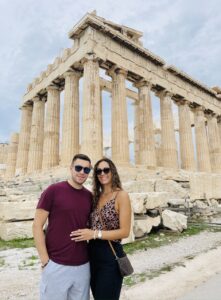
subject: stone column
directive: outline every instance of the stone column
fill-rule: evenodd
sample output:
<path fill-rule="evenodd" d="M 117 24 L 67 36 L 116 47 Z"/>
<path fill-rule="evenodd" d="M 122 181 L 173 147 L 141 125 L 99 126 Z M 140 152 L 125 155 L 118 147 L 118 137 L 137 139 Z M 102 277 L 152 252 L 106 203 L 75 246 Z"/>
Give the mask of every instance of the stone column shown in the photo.
<path fill-rule="evenodd" d="M 143 81 L 136 84 L 136 87 L 138 87 L 139 100 L 138 109 L 138 126 L 139 136 L 138 141 L 139 155 L 140 163 L 150 168 L 156 168 L 156 153 L 155 149 L 154 130 L 152 112 L 151 98 L 150 94 L 151 84 L 145 81 Z"/>
<path fill-rule="evenodd" d="M 29 104 L 26 104 L 21 107 L 22 116 L 21 114 L 21 124 L 19 138 L 18 150 L 16 166 L 16 174 L 24 174 L 27 172 L 28 158 L 29 149 L 30 143 L 31 125 L 32 119 L 32 114 L 33 106 Z"/>
<path fill-rule="evenodd" d="M 33 104 L 32 123 L 31 128 L 30 143 L 28 159 L 28 163 L 27 172 L 30 173 L 36 171 L 41 170 L 42 166 L 43 151 L 44 131 L 44 121 L 45 103 L 45 99 L 40 99 L 39 97 L 35 97 L 33 100 Z"/>
<path fill-rule="evenodd" d="M 127 107 L 126 96 L 126 92 L 125 83 L 127 72 L 124 70 L 118 69 L 111 73 L 112 79 L 112 138 L 112 158 L 114 162 L 118 165 L 129 165 L 129 148 L 128 127 Z"/>
<path fill-rule="evenodd" d="M 180 100 L 182 101 L 177 102 L 178 107 L 179 121 L 179 134 L 180 148 L 181 164 L 181 168 L 187 170 L 191 171 L 195 171 L 196 170 L 196 166 L 194 156 L 194 148 L 192 136 L 190 113 L 189 103 L 185 100 Z"/>
<path fill-rule="evenodd" d="M 174 123 L 172 109 L 172 94 L 166 91 L 162 91 L 162 92 L 156 94 L 160 97 L 160 103 L 161 125 L 161 139 L 162 159 L 162 166 L 168 168 L 172 168 L 177 169 L 178 167 L 178 157 L 176 140 L 175 136 Z"/>
<path fill-rule="evenodd" d="M 193 109 L 194 115 L 195 133 L 196 141 L 197 161 L 197 167 L 198 171 L 203 172 L 210 172 L 211 168 L 209 152 L 205 122 L 205 118 L 204 114 L 203 107 L 200 106 Z"/>
<path fill-rule="evenodd" d="M 89 59 L 85 59 L 84 66 L 83 89 L 82 125 L 81 153 L 87 154 L 91 159 L 93 164 L 102 157 L 102 122 L 101 109 L 100 94 L 99 71 L 99 66 L 98 61 L 91 58 L 87 58 Z"/>
<path fill-rule="evenodd" d="M 47 104 L 45 120 L 44 133 L 43 155 L 42 170 L 46 170 L 59 164 L 59 138 L 60 116 L 60 92 L 58 86 L 49 86 L 47 89 L 48 94 L 47 95 Z"/>
<path fill-rule="evenodd" d="M 79 153 L 79 81 L 81 74 L 77 72 L 68 72 L 64 74 L 65 80 L 64 108 L 63 115 L 62 132 L 61 155 L 61 165 L 66 166 L 70 166 L 72 159 L 75 154 Z"/>
<path fill-rule="evenodd" d="M 139 100 L 135 103 L 134 104 L 134 152 L 135 164 L 137 165 L 141 164 L 140 156 L 139 133 Z"/>
<path fill-rule="evenodd" d="M 19 138 L 19 134 L 17 133 L 13 133 L 11 136 L 9 145 L 8 150 L 8 154 L 7 158 L 6 169 L 5 178 L 8 179 L 14 176 L 15 176 L 16 164 L 17 154 Z"/>
<path fill-rule="evenodd" d="M 214 113 L 208 113 L 207 115 L 206 113 L 207 121 L 208 134 L 209 148 L 210 158 L 211 168 L 212 172 L 219 173 L 221 173 L 221 145 L 219 131 L 217 123 L 217 119 Z"/>
<path fill-rule="evenodd" d="M 220 114 L 217 118 L 217 122 L 219 134 L 220 140 L 221 142 L 221 117 Z"/>

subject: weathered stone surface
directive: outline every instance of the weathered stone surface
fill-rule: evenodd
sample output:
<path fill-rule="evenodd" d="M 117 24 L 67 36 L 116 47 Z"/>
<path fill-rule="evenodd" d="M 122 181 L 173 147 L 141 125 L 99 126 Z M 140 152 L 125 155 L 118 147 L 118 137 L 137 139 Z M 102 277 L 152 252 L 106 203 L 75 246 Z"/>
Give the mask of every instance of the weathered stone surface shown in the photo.
<path fill-rule="evenodd" d="M 169 199 L 168 204 L 172 206 L 185 206 L 186 202 L 185 199 Z"/>
<path fill-rule="evenodd" d="M 8 240 L 16 239 L 21 238 L 29 238 L 33 237 L 32 230 L 32 221 L 23 221 L 21 222 L 0 222 L 0 238 L 7 241 Z"/>
<path fill-rule="evenodd" d="M 0 197 L 5 196 L 6 196 L 6 193 L 4 189 L 0 189 Z"/>
<path fill-rule="evenodd" d="M 207 173 L 194 173 L 190 175 L 190 198 L 193 202 L 196 199 L 200 199 L 211 198 L 213 193 L 212 190 L 212 175 Z"/>
<path fill-rule="evenodd" d="M 150 232 L 153 226 L 155 227 L 160 225 L 159 224 L 161 223 L 161 219 L 160 216 L 158 216 L 154 218 L 152 218 L 148 216 L 144 216 L 143 219 L 135 220 L 134 223 L 134 233 L 136 238 L 137 238 L 141 237 Z"/>
<path fill-rule="evenodd" d="M 0 220 L 8 221 L 9 220 L 22 220 L 33 219 L 34 217 L 36 206 L 37 202 L 30 201 L 27 201 L 23 202 L 17 202 L 19 203 L 11 202 L 0 202 Z"/>
<path fill-rule="evenodd" d="M 204 201 L 196 200 L 194 203 L 197 208 L 204 209 L 208 208 L 208 206 Z"/>
<path fill-rule="evenodd" d="M 145 206 L 148 196 L 148 194 L 146 193 L 131 193 L 130 192 L 129 197 L 130 195 L 131 205 L 135 214 L 140 214 L 145 213 L 146 209 Z"/>
<path fill-rule="evenodd" d="M 186 216 L 182 214 L 178 213 L 168 210 L 164 210 L 162 214 L 162 218 L 163 224 L 164 226 L 174 231 L 178 231 L 182 232 L 183 230 L 187 228 L 187 216 Z"/>
<path fill-rule="evenodd" d="M 158 180 L 156 181 L 155 190 L 157 192 L 168 192 L 170 198 L 175 198 L 180 197 L 178 198 L 183 198 L 187 196 L 187 191 L 181 187 L 178 183 L 172 180 Z"/>
<path fill-rule="evenodd" d="M 139 193 L 144 192 L 154 192 L 154 186 L 155 180 L 153 180 L 149 179 L 151 180 L 147 180 L 131 181 L 125 182 L 123 185 L 124 190 L 130 193 L 133 192 Z"/>
<path fill-rule="evenodd" d="M 134 234 L 136 238 L 138 238 L 144 236 L 145 234 L 150 232 L 152 228 L 151 224 L 147 222 L 147 217 L 143 218 L 145 219 L 139 220 L 135 220 L 134 223 Z"/>
<path fill-rule="evenodd" d="M 147 210 L 149 209 L 153 209 L 159 207 L 163 207 L 167 206 L 168 198 L 168 193 L 166 192 L 155 192 L 151 193 L 148 193 L 148 198 L 147 198 L 145 206 Z"/>
<path fill-rule="evenodd" d="M 122 242 L 122 244 L 125 244 L 134 242 L 135 238 L 134 231 L 133 232 L 134 222 L 134 214 L 132 209 L 131 216 L 131 226 L 130 233 L 128 237 L 123 239 Z"/>

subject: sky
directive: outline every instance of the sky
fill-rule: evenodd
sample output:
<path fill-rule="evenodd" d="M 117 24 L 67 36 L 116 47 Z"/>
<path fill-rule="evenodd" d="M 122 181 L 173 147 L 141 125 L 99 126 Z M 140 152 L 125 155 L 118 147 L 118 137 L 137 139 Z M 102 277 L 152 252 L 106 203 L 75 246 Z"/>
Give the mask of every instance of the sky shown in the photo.
<path fill-rule="evenodd" d="M 1 70 L 0 89 L 0 143 L 8 141 L 11 133 L 20 130 L 20 114 L 19 107 L 28 84 L 44 70 L 56 57 L 62 53 L 63 49 L 72 46 L 72 41 L 68 37 L 68 32 L 86 13 L 96 10 L 98 15 L 112 21 L 138 30 L 143 32 L 143 46 L 163 58 L 168 65 L 172 64 L 209 87 L 216 86 L 221 86 L 221 1 L 217 0 L 133 0 L 86 0 L 0 0 L 0 20 L 1 24 L 0 37 L 0 66 Z M 154 114 L 157 114 L 158 106 L 154 107 Z M 129 115 L 132 113 L 129 107 Z M 130 129 L 133 123 L 131 120 Z"/>

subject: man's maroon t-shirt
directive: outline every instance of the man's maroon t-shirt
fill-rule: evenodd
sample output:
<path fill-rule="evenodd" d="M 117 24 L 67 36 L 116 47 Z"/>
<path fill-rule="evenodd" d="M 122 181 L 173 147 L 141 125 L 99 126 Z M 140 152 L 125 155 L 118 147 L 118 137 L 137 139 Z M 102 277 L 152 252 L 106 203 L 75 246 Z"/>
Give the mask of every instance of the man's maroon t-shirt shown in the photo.
<path fill-rule="evenodd" d="M 48 226 L 46 232 L 46 245 L 49 256 L 51 260 L 59 264 L 74 266 L 75 265 L 80 265 L 88 262 L 87 242 L 76 242 L 71 240 L 70 233 L 75 230 L 86 228 L 88 224 L 88 221 L 92 206 L 92 193 L 85 188 L 79 189 L 74 188 L 66 181 L 50 185 L 41 195 L 37 208 L 39 209 L 43 209 L 49 212 L 48 221 Z"/>

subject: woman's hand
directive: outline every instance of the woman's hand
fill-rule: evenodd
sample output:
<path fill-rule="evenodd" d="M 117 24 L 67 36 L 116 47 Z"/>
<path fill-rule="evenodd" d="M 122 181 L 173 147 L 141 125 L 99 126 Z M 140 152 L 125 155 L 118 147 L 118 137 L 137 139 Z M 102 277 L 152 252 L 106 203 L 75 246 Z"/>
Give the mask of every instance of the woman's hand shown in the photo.
<path fill-rule="evenodd" d="M 75 231 L 72 231 L 70 235 L 71 236 L 71 240 L 75 240 L 73 241 L 77 242 L 90 240 L 94 238 L 94 231 L 90 229 L 86 229 L 88 228 L 84 229 L 79 229 Z"/>

